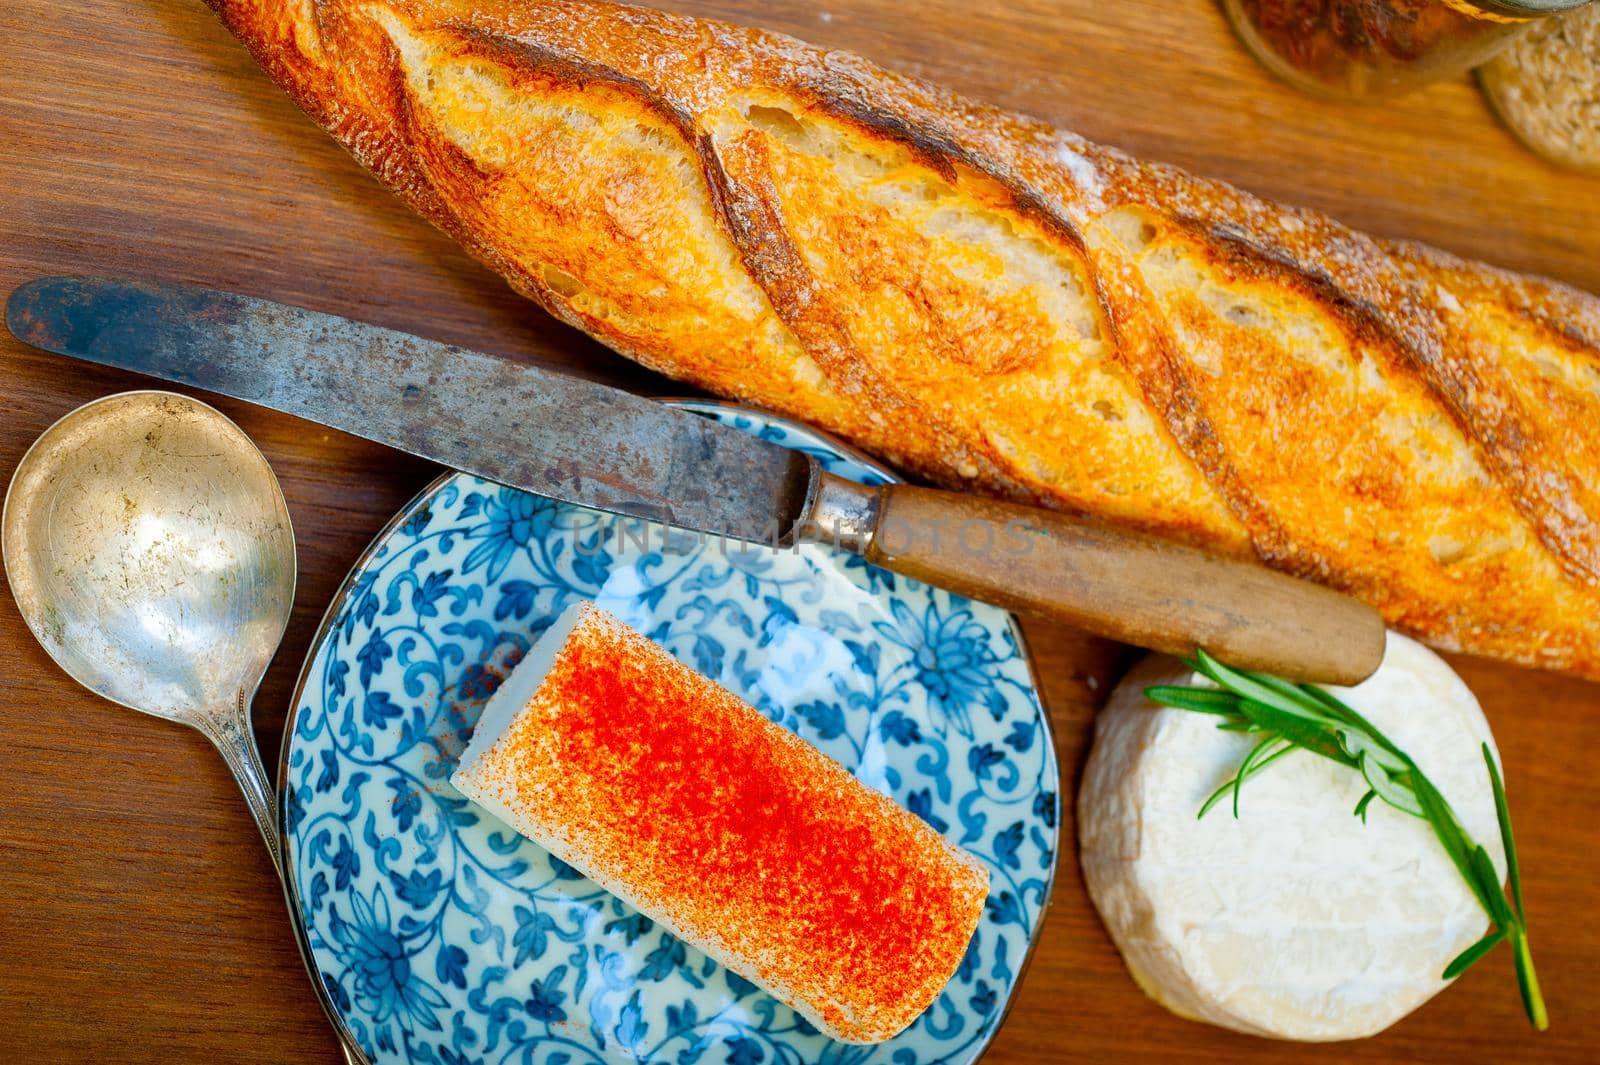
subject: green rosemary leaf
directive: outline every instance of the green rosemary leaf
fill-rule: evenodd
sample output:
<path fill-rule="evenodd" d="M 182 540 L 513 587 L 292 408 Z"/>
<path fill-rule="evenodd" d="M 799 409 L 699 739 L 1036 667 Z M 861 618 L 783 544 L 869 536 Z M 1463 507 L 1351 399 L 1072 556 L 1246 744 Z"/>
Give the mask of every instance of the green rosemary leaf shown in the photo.
<path fill-rule="evenodd" d="M 1423 816 L 1430 824 L 1441 845 L 1488 915 L 1493 919 L 1495 911 L 1491 895 L 1498 892 L 1498 886 L 1482 884 L 1471 866 L 1468 842 L 1444 799 L 1426 778 L 1418 774 L 1412 781 L 1413 790 L 1423 811 Z"/>
<path fill-rule="evenodd" d="M 1488 744 L 1482 743 L 1482 752 L 1488 772 L 1496 808 L 1498 822 L 1507 862 L 1509 883 L 1518 920 L 1525 923 L 1525 917 L 1518 859 L 1514 841 L 1505 792 L 1501 776 Z"/>
<path fill-rule="evenodd" d="M 1479 844 L 1474 844 L 1469 852 L 1469 860 L 1480 883 L 1484 885 L 1486 894 L 1489 895 L 1492 905 L 1491 913 L 1496 923 L 1503 926 L 1509 926 L 1518 923 L 1518 919 L 1508 903 L 1498 874 L 1487 851 Z"/>
<path fill-rule="evenodd" d="M 1303 698 L 1303 694 L 1300 690 L 1300 686 L 1272 675 L 1260 673 L 1250 673 L 1250 678 L 1259 684 L 1275 691 L 1292 701 L 1298 701 Z"/>
<path fill-rule="evenodd" d="M 1359 770 L 1371 789 L 1388 804 L 1403 812 L 1419 817 L 1423 816 L 1422 809 L 1412 791 L 1397 781 L 1386 767 L 1376 759 L 1370 749 L 1364 749 L 1357 760 Z"/>
<path fill-rule="evenodd" d="M 1378 793 L 1374 790 L 1369 789 L 1358 802 L 1354 811 L 1354 815 L 1360 818 L 1366 824 L 1366 812 L 1368 807 L 1373 800 L 1378 797 Z"/>
<path fill-rule="evenodd" d="M 1350 707 L 1331 693 L 1321 687 L 1310 684 L 1297 685 L 1298 690 L 1306 696 L 1320 703 L 1326 708 L 1341 716 L 1347 717 L 1354 712 Z"/>
<path fill-rule="evenodd" d="M 1533 963 L 1525 929 L 1519 927 L 1514 937 L 1515 968 L 1520 992 L 1526 1012 L 1536 1030 L 1545 1032 L 1549 1025 L 1548 1015 Z"/>
<path fill-rule="evenodd" d="M 1201 649 L 1198 654 L 1205 676 L 1245 699 L 1270 708 L 1283 715 L 1296 717 L 1321 727 L 1331 723 L 1333 719 L 1311 700 L 1289 694 L 1282 688 L 1263 683 L 1258 675 L 1234 670 L 1212 658 Z"/>
<path fill-rule="evenodd" d="M 1286 743 L 1283 747 L 1257 762 L 1252 766 L 1250 775 L 1254 775 L 1278 759 L 1298 749 L 1293 743 Z"/>
<path fill-rule="evenodd" d="M 1232 801 L 1233 815 L 1236 820 L 1239 816 L 1239 806 L 1243 783 L 1251 772 L 1254 765 L 1263 757 L 1263 753 L 1281 741 L 1276 737 L 1270 737 L 1261 741 L 1247 754 L 1236 775 L 1234 784 Z"/>
<path fill-rule="evenodd" d="M 1203 819 L 1208 812 L 1223 798 L 1231 793 L 1236 785 L 1236 778 L 1231 778 L 1219 787 L 1204 801 L 1197 813 L 1196 820 Z"/>
<path fill-rule="evenodd" d="M 1543 1031 L 1548 1028 L 1548 1014 L 1534 967 L 1528 938 L 1518 859 L 1502 777 L 1487 743 L 1482 743 L 1481 749 L 1489 776 L 1496 807 L 1497 817 L 1507 861 L 1508 875 L 1517 924 L 1513 933 L 1513 949 L 1519 989 L 1526 1012 L 1536 1030 Z"/>
<path fill-rule="evenodd" d="M 1497 927 L 1467 948 L 1448 964 L 1441 977 L 1444 980 L 1453 980 L 1469 968 L 1507 937 L 1506 929 Z"/>
<path fill-rule="evenodd" d="M 1352 725 L 1338 726 L 1337 733 L 1342 747 L 1359 762 L 1366 758 L 1390 776 L 1405 774 L 1413 768 L 1409 760 L 1403 757 L 1398 757 L 1367 733 Z M 1413 809 L 1408 811 L 1420 816 L 1420 812 Z"/>
<path fill-rule="evenodd" d="M 1347 724 L 1357 728 L 1374 743 L 1396 759 L 1411 765 L 1409 758 L 1359 712 L 1326 690 L 1310 685 L 1301 685 L 1301 690 L 1309 697 Z"/>
<path fill-rule="evenodd" d="M 1277 732 L 1290 742 L 1342 764 L 1355 767 L 1357 762 L 1345 752 L 1336 735 L 1326 725 L 1289 712 L 1285 712 L 1274 706 L 1247 697 L 1240 700 L 1240 712 L 1267 731 Z"/>
<path fill-rule="evenodd" d="M 1260 727 L 1253 722 L 1246 720 L 1229 720 L 1221 722 L 1216 726 L 1218 730 L 1245 733 L 1253 733 L 1262 731 Z"/>
<path fill-rule="evenodd" d="M 1332 693 L 1321 687 L 1310 684 L 1296 685 L 1297 690 L 1306 698 L 1318 704 L 1322 709 L 1347 722 L 1370 730 L 1368 723 L 1347 704 Z"/>
<path fill-rule="evenodd" d="M 1219 715 L 1234 715 L 1238 713 L 1237 708 L 1238 696 L 1224 691 L 1166 685 L 1147 687 L 1144 692 L 1145 697 L 1154 702 L 1175 708 Z"/>
<path fill-rule="evenodd" d="M 1230 793 L 1235 786 L 1235 778 L 1231 778 L 1213 792 L 1202 805 L 1197 815 L 1197 820 L 1202 819 L 1219 801 Z M 1252 776 L 1283 756 L 1297 749 L 1293 744 L 1286 744 L 1278 750 L 1254 763 L 1246 776 Z"/>

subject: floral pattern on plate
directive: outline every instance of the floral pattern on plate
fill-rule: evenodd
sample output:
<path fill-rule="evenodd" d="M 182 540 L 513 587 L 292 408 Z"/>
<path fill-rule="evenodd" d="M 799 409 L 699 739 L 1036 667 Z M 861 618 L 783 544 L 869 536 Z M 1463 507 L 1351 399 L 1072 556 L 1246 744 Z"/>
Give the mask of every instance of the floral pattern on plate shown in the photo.
<path fill-rule="evenodd" d="M 1027 659 L 1009 616 L 815 545 L 783 552 L 695 537 L 451 474 L 417 497 L 376 540 L 338 594 L 305 666 L 286 735 L 280 782 L 288 871 L 309 954 L 331 1002 L 374 1062 L 547 1065 L 644 1061 L 688 1065 L 816 1065 L 968 1063 L 982 1054 L 1008 1004 L 1047 903 L 1057 852 L 1058 767 Z M 895 1040 L 869 1048 L 831 1042 L 795 1013 L 701 954 L 461 797 L 446 782 L 483 704 L 541 631 L 575 598 L 593 599 L 817 746 L 984 861 L 994 878 L 984 917 L 956 976 L 931 1009 Z M 737 408 L 689 402 L 684 407 L 819 457 L 831 471 L 873 484 L 889 473 L 804 428 Z"/>

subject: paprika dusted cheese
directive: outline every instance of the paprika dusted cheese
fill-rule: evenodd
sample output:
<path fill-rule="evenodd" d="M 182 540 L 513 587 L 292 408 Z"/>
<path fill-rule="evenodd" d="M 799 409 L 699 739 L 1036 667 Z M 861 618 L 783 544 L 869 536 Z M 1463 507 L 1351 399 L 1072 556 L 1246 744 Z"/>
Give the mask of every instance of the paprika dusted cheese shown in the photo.
<path fill-rule="evenodd" d="M 460 791 L 678 936 L 784 1001 L 834 1038 L 859 1043 L 883 1041 L 903 1030 L 931 1004 L 958 967 L 981 914 L 989 885 L 986 869 L 895 802 L 860 783 L 843 767 L 591 603 L 578 603 L 556 621 L 492 698 L 451 781 Z"/>

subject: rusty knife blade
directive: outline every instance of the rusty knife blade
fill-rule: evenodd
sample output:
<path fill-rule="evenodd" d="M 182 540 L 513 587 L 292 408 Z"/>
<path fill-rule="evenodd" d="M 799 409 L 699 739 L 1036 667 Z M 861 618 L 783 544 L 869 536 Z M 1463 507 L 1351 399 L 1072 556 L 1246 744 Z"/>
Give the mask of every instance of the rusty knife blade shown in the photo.
<path fill-rule="evenodd" d="M 806 506 L 815 460 L 718 423 L 594 382 L 323 313 L 219 291 L 183 285 L 80 277 L 43 277 L 23 284 L 7 300 L 6 324 L 20 340 L 45 350 L 240 399 L 348 432 L 498 483 L 581 505 L 742 540 L 774 543 L 790 536 Z"/>

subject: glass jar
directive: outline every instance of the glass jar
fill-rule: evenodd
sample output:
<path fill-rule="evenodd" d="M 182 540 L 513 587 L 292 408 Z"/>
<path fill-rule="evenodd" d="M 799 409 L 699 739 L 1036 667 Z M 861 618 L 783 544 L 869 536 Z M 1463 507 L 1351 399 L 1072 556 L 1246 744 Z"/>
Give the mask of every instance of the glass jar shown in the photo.
<path fill-rule="evenodd" d="M 1319 95 L 1350 99 L 1377 98 L 1402 92 L 1431 81 L 1458 74 L 1487 60 L 1532 20 L 1582 6 L 1591 0 L 1223 0 L 1227 14 L 1240 38 L 1266 67 L 1298 88 Z"/>

